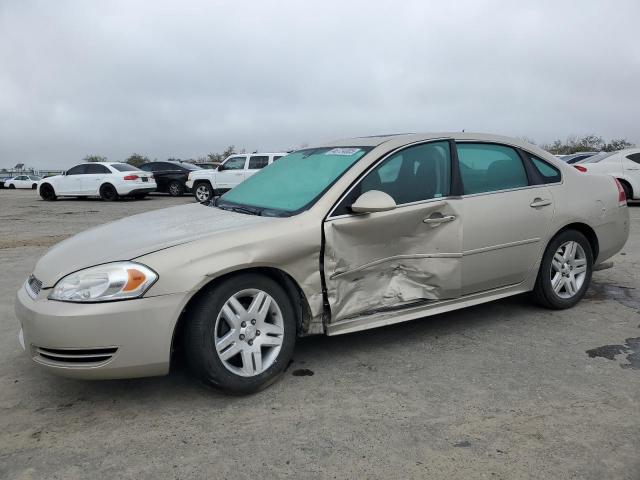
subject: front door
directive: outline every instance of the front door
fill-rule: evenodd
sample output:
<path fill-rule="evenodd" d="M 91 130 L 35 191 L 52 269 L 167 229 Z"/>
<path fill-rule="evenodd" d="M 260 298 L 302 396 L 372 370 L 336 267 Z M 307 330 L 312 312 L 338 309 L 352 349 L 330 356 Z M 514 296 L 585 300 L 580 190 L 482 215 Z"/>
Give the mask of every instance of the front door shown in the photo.
<path fill-rule="evenodd" d="M 216 185 L 215 188 L 222 190 L 228 190 L 239 184 L 244 180 L 246 165 L 246 156 L 235 156 L 230 158 L 221 165 L 215 176 L 215 181 Z"/>
<path fill-rule="evenodd" d="M 515 149 L 504 145 L 484 143 L 457 143 L 457 150 L 464 193 L 462 210 L 465 220 L 462 249 L 463 253 L 462 268 L 462 294 L 464 295 L 519 283 L 524 280 L 542 253 L 542 240 L 546 237 L 554 211 L 553 200 L 550 190 L 546 185 L 532 185 L 523 160 Z"/>
<path fill-rule="evenodd" d="M 446 140 L 410 146 L 387 157 L 379 163 L 350 190 L 324 223 L 324 275 L 331 312 L 331 321 L 336 322 L 357 317 L 363 317 L 387 310 L 394 310 L 459 296 L 461 281 L 462 212 L 460 199 L 450 197 L 451 185 L 451 166 L 450 143 Z M 365 214 L 354 214 L 348 209 L 357 197 L 370 190 L 378 190 L 389 194 L 398 205 L 394 210 Z"/>
<path fill-rule="evenodd" d="M 82 184 L 81 186 L 82 176 L 86 172 L 87 164 L 82 164 L 73 167 L 67 171 L 65 175 L 61 179 L 58 186 L 56 188 L 56 192 L 61 195 L 70 194 L 82 194 Z"/>

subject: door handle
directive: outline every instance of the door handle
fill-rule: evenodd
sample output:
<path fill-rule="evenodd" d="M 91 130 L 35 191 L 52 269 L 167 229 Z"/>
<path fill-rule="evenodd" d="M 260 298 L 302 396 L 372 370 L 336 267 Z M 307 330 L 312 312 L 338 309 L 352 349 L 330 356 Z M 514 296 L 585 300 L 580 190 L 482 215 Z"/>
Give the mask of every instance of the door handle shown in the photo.
<path fill-rule="evenodd" d="M 551 205 L 551 200 L 547 199 L 546 199 L 537 198 L 533 200 L 533 202 L 529 205 L 533 208 L 543 207 L 546 206 Z"/>
<path fill-rule="evenodd" d="M 434 216 L 423 219 L 423 223 L 433 225 L 438 225 L 443 223 L 447 223 L 455 220 L 457 218 L 456 217 L 452 215 L 447 215 L 449 216 L 444 216 L 434 217 Z"/>

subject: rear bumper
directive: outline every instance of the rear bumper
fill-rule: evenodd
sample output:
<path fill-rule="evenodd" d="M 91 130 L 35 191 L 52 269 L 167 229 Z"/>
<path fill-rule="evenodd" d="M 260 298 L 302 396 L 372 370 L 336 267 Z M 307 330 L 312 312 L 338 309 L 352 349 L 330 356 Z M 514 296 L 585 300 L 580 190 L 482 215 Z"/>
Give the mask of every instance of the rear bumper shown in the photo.
<path fill-rule="evenodd" d="M 157 188 L 157 184 L 154 182 L 136 182 L 129 185 L 118 185 L 116 188 L 119 195 L 131 195 L 139 193 L 149 193 L 155 191 Z"/>
<path fill-rule="evenodd" d="M 125 195 L 133 195 L 150 193 L 157 190 L 155 189 L 157 188 L 139 188 L 130 191 Z"/>
<path fill-rule="evenodd" d="M 21 326 L 21 341 L 26 352 L 35 363 L 53 373 L 64 376 L 85 379 L 107 379 L 163 375 L 169 372 L 171 344 L 175 325 L 188 297 L 185 293 L 123 301 L 92 304 L 82 304 L 51 301 L 46 298 L 47 291 L 42 291 L 37 299 L 32 299 L 23 287 L 18 292 L 15 307 L 16 314 Z"/>
<path fill-rule="evenodd" d="M 603 263 L 621 250 L 627 242 L 630 231 L 630 220 L 629 211 L 627 206 L 620 206 L 607 217 L 607 222 L 595 227 L 595 230 L 599 245 L 599 253 L 596 261 L 596 265 Z"/>

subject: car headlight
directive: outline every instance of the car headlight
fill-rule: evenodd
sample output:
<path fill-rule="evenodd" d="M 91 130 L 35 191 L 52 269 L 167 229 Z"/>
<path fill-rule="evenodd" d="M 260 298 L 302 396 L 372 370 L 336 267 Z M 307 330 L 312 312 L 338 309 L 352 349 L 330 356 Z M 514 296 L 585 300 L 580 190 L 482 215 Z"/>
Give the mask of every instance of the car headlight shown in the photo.
<path fill-rule="evenodd" d="M 48 298 L 52 300 L 75 302 L 98 302 L 136 298 L 141 296 L 158 280 L 158 275 L 151 269 L 141 264 L 133 262 L 115 262 L 92 267 L 67 275 L 57 282 Z"/>

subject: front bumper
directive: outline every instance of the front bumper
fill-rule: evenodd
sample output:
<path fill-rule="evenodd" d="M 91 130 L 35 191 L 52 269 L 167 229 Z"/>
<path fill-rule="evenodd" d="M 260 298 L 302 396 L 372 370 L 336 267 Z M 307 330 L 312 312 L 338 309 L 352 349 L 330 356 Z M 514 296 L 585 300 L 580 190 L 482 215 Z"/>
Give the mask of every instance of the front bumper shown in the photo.
<path fill-rule="evenodd" d="M 34 362 L 56 374 L 83 379 L 107 379 L 141 377 L 167 374 L 169 370 L 172 338 L 176 322 L 188 298 L 187 293 L 174 294 L 130 300 L 89 304 L 83 304 L 51 301 L 46 298 L 48 291 L 44 289 L 34 301 L 22 287 L 18 292 L 15 309 L 21 328 L 22 341 L 26 352 Z"/>

